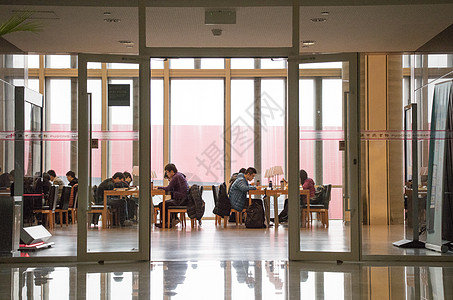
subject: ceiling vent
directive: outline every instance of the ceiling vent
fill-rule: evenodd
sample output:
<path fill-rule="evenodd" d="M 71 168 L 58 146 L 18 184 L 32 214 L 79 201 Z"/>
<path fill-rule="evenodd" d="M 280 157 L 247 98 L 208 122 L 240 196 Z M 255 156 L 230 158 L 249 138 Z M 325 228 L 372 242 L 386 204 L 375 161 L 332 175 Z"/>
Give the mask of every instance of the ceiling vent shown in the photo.
<path fill-rule="evenodd" d="M 233 9 L 206 9 L 205 12 L 205 25 L 209 25 L 228 24 L 236 24 L 236 11 Z"/>

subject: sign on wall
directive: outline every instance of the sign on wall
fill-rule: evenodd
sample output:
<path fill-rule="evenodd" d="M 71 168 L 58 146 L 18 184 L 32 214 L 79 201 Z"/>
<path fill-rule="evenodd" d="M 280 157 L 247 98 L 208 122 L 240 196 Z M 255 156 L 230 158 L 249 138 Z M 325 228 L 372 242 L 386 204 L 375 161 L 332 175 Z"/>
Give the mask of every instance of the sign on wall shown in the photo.
<path fill-rule="evenodd" d="M 108 106 L 130 106 L 130 85 L 128 84 L 108 84 Z"/>

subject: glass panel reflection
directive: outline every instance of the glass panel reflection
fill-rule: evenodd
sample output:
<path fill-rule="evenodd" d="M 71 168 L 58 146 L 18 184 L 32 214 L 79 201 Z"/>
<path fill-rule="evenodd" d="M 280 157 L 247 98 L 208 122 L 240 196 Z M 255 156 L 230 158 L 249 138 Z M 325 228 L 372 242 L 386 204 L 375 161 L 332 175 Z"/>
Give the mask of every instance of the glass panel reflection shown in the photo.
<path fill-rule="evenodd" d="M 138 109 L 139 89 L 138 78 L 116 78 L 108 77 L 107 98 L 102 97 L 100 82 L 90 81 L 88 86 L 91 93 L 91 178 L 90 183 L 91 197 L 87 214 L 87 252 L 138 252 L 138 210 L 139 206 L 138 191 L 138 177 L 132 175 L 133 166 L 138 166 L 139 162 L 138 151 L 138 127 L 139 113 Z M 139 64 L 131 64 L 109 64 L 117 68 L 137 69 Z"/>
<path fill-rule="evenodd" d="M 299 116 L 300 138 L 300 160 L 301 178 L 299 183 L 302 189 L 310 191 L 310 201 L 300 198 L 301 212 L 301 251 L 350 252 L 350 231 L 348 209 L 344 199 L 347 199 L 347 184 L 345 176 L 347 173 L 345 160 L 347 151 L 344 140 L 345 122 L 345 113 L 349 88 L 348 72 L 349 64 L 345 62 L 326 62 L 328 63 L 300 64 Z M 314 73 L 312 69 L 318 69 Z"/>
<path fill-rule="evenodd" d="M 453 268 L 429 266 L 367 266 L 360 264 L 337 265 L 333 264 L 309 264 L 297 262 L 275 261 L 169 261 L 153 263 L 148 262 L 108 265 L 79 265 L 72 267 L 54 266 L 47 264 L 38 267 L 14 266 L 6 266 L 0 269 L 0 299 L 166 299 L 336 299 L 381 299 L 385 300 L 408 299 L 450 299 L 451 291 L 449 284 L 453 277 Z"/>

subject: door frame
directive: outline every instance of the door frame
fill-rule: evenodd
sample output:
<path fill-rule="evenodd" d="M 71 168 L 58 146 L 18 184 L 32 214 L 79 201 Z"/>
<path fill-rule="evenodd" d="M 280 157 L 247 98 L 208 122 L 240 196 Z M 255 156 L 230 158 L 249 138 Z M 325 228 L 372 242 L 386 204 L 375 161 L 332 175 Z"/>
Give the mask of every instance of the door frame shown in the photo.
<path fill-rule="evenodd" d="M 139 248 L 137 252 L 97 252 L 91 253 L 87 252 L 87 210 L 90 193 L 89 188 L 90 168 L 89 164 L 91 153 L 90 131 L 91 127 L 89 113 L 89 105 L 87 89 L 87 62 L 114 63 L 132 63 L 139 64 L 139 112 L 150 112 L 150 57 L 123 55 L 78 54 L 78 152 L 79 158 L 78 163 L 79 183 L 78 198 L 79 204 L 77 244 L 77 261 L 108 261 L 131 260 L 150 260 L 150 224 L 151 220 L 150 207 L 151 190 L 150 179 L 150 169 L 151 163 L 150 158 L 151 148 L 150 113 L 140 114 L 139 131 L 139 164 L 140 172 L 139 183 L 140 187 L 139 196 L 140 201 L 139 218 L 139 232 L 138 236 Z"/>
<path fill-rule="evenodd" d="M 344 53 L 340 54 L 304 55 L 288 58 L 288 71 L 287 128 L 288 132 L 287 145 L 287 166 L 289 182 L 299 182 L 299 102 L 299 64 L 306 63 L 349 61 L 349 103 L 345 108 L 348 116 L 344 136 L 346 144 L 346 170 L 349 195 L 350 221 L 350 252 L 300 251 L 300 214 L 299 201 L 289 201 L 289 220 L 297 220 L 289 223 L 288 243 L 289 255 L 289 260 L 332 261 L 359 261 L 361 256 L 360 212 L 359 201 L 360 179 L 359 155 L 360 147 L 359 114 L 359 78 L 358 74 L 359 60 L 359 53 Z M 299 199 L 299 185 L 289 184 L 288 198 Z"/>

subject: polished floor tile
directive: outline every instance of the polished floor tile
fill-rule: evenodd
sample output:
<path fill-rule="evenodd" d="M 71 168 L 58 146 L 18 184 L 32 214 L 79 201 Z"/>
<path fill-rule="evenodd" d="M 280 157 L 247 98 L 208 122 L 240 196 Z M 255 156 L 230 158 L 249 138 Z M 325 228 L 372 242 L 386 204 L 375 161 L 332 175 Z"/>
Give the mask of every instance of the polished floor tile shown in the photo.
<path fill-rule="evenodd" d="M 344 299 L 453 299 L 453 266 L 421 266 L 345 264 L 340 265 L 327 263 L 311 264 L 278 260 L 259 260 L 255 261 L 241 260 L 231 261 L 174 261 L 130 263 L 57 265 L 45 264 L 31 266 L 17 265 L 0 265 L 0 299 L 189 299 L 333 299 L 337 300 Z"/>
<path fill-rule="evenodd" d="M 268 229 L 246 229 L 243 225 L 236 227 L 234 223 L 227 226 L 215 226 L 213 220 L 204 220 L 202 226 L 191 229 L 189 224 L 188 228 L 177 227 L 170 229 L 161 229 L 153 227 L 151 231 L 151 259 L 164 261 L 173 260 L 283 260 L 288 258 L 288 224 L 281 224 L 278 229 L 272 227 Z M 393 246 L 393 242 L 404 239 L 404 225 L 376 226 L 362 226 L 362 255 L 410 255 L 433 256 L 452 256 L 453 252 L 443 254 L 425 249 L 406 249 Z M 350 226 L 339 220 L 331 220 L 329 228 L 323 228 L 320 224 L 315 222 L 313 227 L 300 229 L 301 251 L 340 252 L 348 252 L 351 248 Z M 87 248 L 89 252 L 116 251 L 124 252 L 135 251 L 139 246 L 138 227 L 136 225 L 125 227 L 116 227 L 105 230 L 94 228 L 88 229 Z M 29 251 L 23 255 L 44 257 L 77 256 L 77 228 L 75 224 L 63 228 L 58 227 L 53 231 L 51 240 L 55 243 L 54 247 L 37 251 Z"/>

